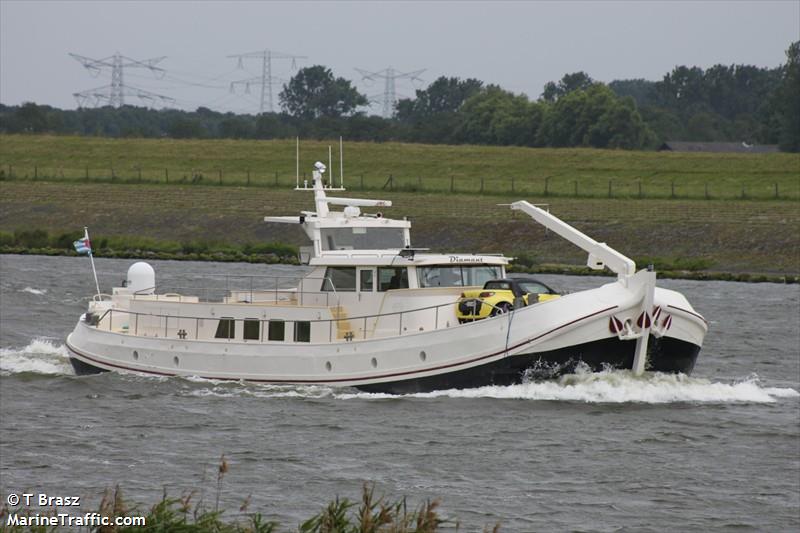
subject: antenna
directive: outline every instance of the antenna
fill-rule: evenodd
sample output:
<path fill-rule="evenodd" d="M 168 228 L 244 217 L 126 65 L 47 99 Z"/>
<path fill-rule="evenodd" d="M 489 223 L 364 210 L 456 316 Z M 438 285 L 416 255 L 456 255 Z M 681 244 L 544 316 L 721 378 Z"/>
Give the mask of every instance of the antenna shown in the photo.
<path fill-rule="evenodd" d="M 260 58 L 262 61 L 262 69 L 261 76 L 231 82 L 230 87 L 232 93 L 236 85 L 245 84 L 245 92 L 249 93 L 249 88 L 251 84 L 261 86 L 260 105 L 259 113 L 269 112 L 273 112 L 273 92 L 272 88 L 276 81 L 280 81 L 280 78 L 272 77 L 272 59 L 292 59 L 292 69 L 296 68 L 296 59 L 307 59 L 307 57 L 265 49 L 262 51 L 240 54 L 229 55 L 228 58 L 238 58 L 238 68 L 243 68 L 243 59 L 255 59 Z"/>
<path fill-rule="evenodd" d="M 343 146 L 342 139 L 341 135 L 339 141 L 340 155 L 340 188 L 344 189 L 343 180 Z"/>
<path fill-rule="evenodd" d="M 163 103 L 175 103 L 174 99 L 135 87 L 124 84 L 124 68 L 145 68 L 150 70 L 157 79 L 162 79 L 167 72 L 156 65 L 167 57 L 165 56 L 139 61 L 123 56 L 117 52 L 112 56 L 98 60 L 72 53 L 68 54 L 79 62 L 96 78 L 104 68 L 111 68 L 111 84 L 73 94 L 79 106 L 83 107 L 86 102 L 93 102 L 95 107 L 102 101 L 106 101 L 113 107 L 118 108 L 125 105 L 125 96 L 132 96 L 143 100 L 154 101 L 159 100 Z"/>
<path fill-rule="evenodd" d="M 330 145 L 328 146 L 329 156 L 329 163 L 328 168 L 330 169 L 329 180 L 329 185 L 331 188 L 335 187 L 335 181 L 333 168 L 332 163 L 332 150 Z"/>
<path fill-rule="evenodd" d="M 397 72 L 391 66 L 383 70 L 376 72 L 371 72 L 357 68 L 354 69 L 362 75 L 362 80 L 374 81 L 377 79 L 384 79 L 384 92 L 382 100 L 383 110 L 382 116 L 389 119 L 393 114 L 397 98 L 395 87 L 397 79 L 411 79 L 412 81 L 423 81 L 417 76 L 426 70 L 425 69 L 404 73 Z"/>

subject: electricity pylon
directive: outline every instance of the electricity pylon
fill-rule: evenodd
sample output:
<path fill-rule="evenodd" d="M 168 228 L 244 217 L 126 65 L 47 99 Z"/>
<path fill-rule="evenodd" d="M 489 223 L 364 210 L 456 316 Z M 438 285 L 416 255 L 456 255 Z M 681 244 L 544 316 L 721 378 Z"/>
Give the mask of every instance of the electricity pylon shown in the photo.
<path fill-rule="evenodd" d="M 296 68 L 296 59 L 305 59 L 308 57 L 274 51 L 267 49 L 262 51 L 240 54 L 229 55 L 228 58 L 238 58 L 238 67 L 243 69 L 243 59 L 256 58 L 262 59 L 262 72 L 260 77 L 255 77 L 231 82 L 230 89 L 233 93 L 236 85 L 245 85 L 245 92 L 249 94 L 249 89 L 251 85 L 261 85 L 260 106 L 260 113 L 265 112 L 265 107 L 268 112 L 273 112 L 273 92 L 272 88 L 275 81 L 280 79 L 272 76 L 272 59 L 292 59 L 292 69 Z"/>
<path fill-rule="evenodd" d="M 83 65 L 96 78 L 104 68 L 111 68 L 111 84 L 73 94 L 80 108 L 87 102 L 94 102 L 95 107 L 102 101 L 107 101 L 109 105 L 117 108 L 125 105 L 125 96 L 133 96 L 143 100 L 169 102 L 175 101 L 171 98 L 125 84 L 123 76 L 124 68 L 148 68 L 158 80 L 165 75 L 166 71 L 155 65 L 163 60 L 165 56 L 139 61 L 123 56 L 117 52 L 112 56 L 98 60 L 72 53 L 68 54 Z"/>
<path fill-rule="evenodd" d="M 362 80 L 367 80 L 374 81 L 377 79 L 384 79 L 384 91 L 382 101 L 384 118 L 391 118 L 397 100 L 396 89 L 396 80 L 408 78 L 414 81 L 423 81 L 417 76 L 426 70 L 425 69 L 404 73 L 397 72 L 391 66 L 383 70 L 375 72 L 371 72 L 357 68 L 354 69 L 362 75 Z"/>

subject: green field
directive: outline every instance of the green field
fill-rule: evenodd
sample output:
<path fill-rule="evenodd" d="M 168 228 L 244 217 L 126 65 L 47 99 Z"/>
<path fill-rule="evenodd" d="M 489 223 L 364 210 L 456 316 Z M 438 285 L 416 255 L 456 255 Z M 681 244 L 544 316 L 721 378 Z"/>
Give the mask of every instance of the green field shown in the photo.
<path fill-rule="evenodd" d="M 586 198 L 634 198 L 761 199 L 800 200 L 800 154 L 706 154 L 584 149 L 539 149 L 519 147 L 450 146 L 389 143 L 345 143 L 345 186 L 352 190 L 420 191 Z M 5 180 L 34 180 L 219 185 L 246 185 L 286 189 L 296 183 L 295 141 L 131 139 L 56 136 L 0 135 L 0 176 Z M 314 161 L 328 162 L 328 146 L 332 144 L 334 175 L 339 179 L 338 147 L 334 142 L 303 141 L 300 147 L 300 171 L 309 174 Z"/>
<path fill-rule="evenodd" d="M 393 207 L 384 210 L 389 217 L 409 216 L 413 225 L 412 244 L 440 251 L 503 253 L 523 257 L 533 264 L 552 263 L 585 264 L 585 253 L 543 229 L 527 217 L 498 204 L 524 199 L 537 203 L 548 203 L 550 211 L 589 235 L 636 259 L 639 264 L 656 263 L 660 270 L 682 269 L 797 276 L 800 272 L 800 205 L 795 201 L 569 198 L 548 198 L 527 194 L 497 196 L 382 191 L 368 196 L 392 200 Z M 295 215 L 314 206 L 311 193 L 267 188 L 245 187 L 27 181 L 1 181 L 0 186 L 0 232 L 42 229 L 53 235 L 80 230 L 88 224 L 94 239 L 116 237 L 134 243 L 152 239 L 180 244 L 203 241 L 233 245 L 278 242 L 294 245 L 306 245 L 304 234 L 298 227 L 263 223 L 264 215 Z"/>

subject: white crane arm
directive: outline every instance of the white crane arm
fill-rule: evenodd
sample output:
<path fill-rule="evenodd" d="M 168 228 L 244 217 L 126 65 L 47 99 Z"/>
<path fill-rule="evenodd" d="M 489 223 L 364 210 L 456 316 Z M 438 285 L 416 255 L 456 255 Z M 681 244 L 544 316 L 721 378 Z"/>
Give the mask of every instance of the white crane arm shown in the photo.
<path fill-rule="evenodd" d="M 596 270 L 600 270 L 605 266 L 617 274 L 619 278 L 628 277 L 635 274 L 635 262 L 629 258 L 605 244 L 598 242 L 546 211 L 533 205 L 526 201 L 517 201 L 510 205 L 511 209 L 523 211 L 536 221 L 555 233 L 574 244 L 588 253 L 587 266 Z"/>

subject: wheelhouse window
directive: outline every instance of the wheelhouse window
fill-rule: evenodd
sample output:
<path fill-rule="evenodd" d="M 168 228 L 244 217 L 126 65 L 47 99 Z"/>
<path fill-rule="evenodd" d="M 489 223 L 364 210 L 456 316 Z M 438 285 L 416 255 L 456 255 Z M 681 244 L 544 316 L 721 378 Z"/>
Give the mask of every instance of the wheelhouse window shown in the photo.
<path fill-rule="evenodd" d="M 310 335 L 311 323 L 308 321 L 297 321 L 295 323 L 294 338 L 295 342 L 310 342 Z"/>
<path fill-rule="evenodd" d="M 373 270 L 365 270 L 363 269 L 359 271 L 359 276 L 360 282 L 359 284 L 361 292 L 373 292 Z"/>
<path fill-rule="evenodd" d="M 500 277 L 501 271 L 500 266 L 480 265 L 433 265 L 435 266 L 421 267 L 417 269 L 420 287 L 442 287 L 465 286 L 483 286 L 486 281 Z"/>
<path fill-rule="evenodd" d="M 407 268 L 401 267 L 382 267 L 378 269 L 378 291 L 386 291 L 392 289 L 403 289 L 409 287 Z"/>
<path fill-rule="evenodd" d="M 216 332 L 215 334 L 215 338 L 222 339 L 231 339 L 235 338 L 235 319 L 228 317 L 224 317 L 219 320 Z"/>
<path fill-rule="evenodd" d="M 243 327 L 243 340 L 260 340 L 260 323 L 258 319 L 245 319 Z"/>
<path fill-rule="evenodd" d="M 268 340 L 273 341 L 285 341 L 285 322 L 282 320 L 270 320 L 268 323 Z"/>
<path fill-rule="evenodd" d="M 345 228 L 321 228 L 322 250 L 370 250 L 405 247 L 404 228 L 356 227 L 347 227 Z"/>
<path fill-rule="evenodd" d="M 356 267 L 328 267 L 326 271 L 325 278 L 322 285 L 322 291 L 326 291 L 343 292 L 356 290 Z"/>

